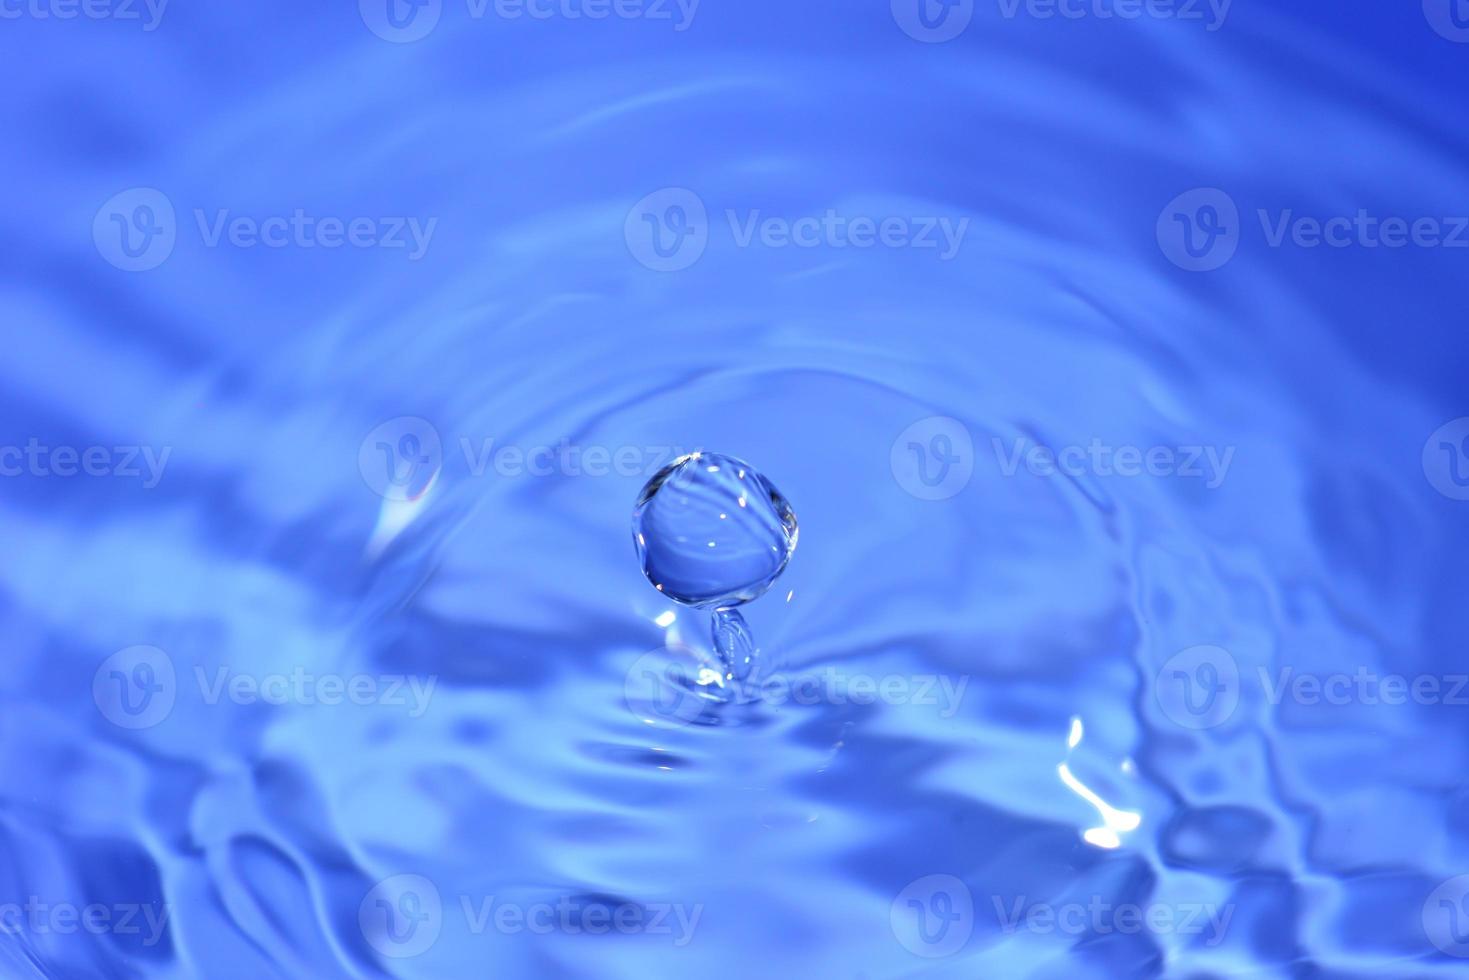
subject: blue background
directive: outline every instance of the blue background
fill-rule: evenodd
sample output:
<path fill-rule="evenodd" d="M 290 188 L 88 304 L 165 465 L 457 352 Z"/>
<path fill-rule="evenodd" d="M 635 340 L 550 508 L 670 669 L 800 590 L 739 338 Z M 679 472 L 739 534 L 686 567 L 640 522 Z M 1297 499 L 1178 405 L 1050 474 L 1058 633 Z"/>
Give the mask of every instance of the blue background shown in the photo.
<path fill-rule="evenodd" d="M 186 4 L 63 18 L 64 0 L 7 0 L 0 54 L 0 542 L 0 974 L 9 977 L 840 977 L 1463 976 L 1469 918 L 1469 707 L 1448 696 L 1466 662 L 1465 328 L 1469 249 L 1272 244 L 1259 216 L 1469 216 L 1469 46 L 1432 26 L 1449 4 L 1235 0 L 1222 23 L 1165 16 L 1067 18 L 987 0 L 956 7 L 951 40 L 915 37 L 885 0 L 702 0 L 692 17 L 513 18 L 442 0 L 395 35 L 380 4 Z M 718 706 L 679 693 L 707 646 L 704 614 L 674 607 L 641 578 L 628 531 L 638 489 L 675 452 L 703 447 L 750 460 L 793 502 L 802 536 L 790 569 L 747 613 L 776 692 L 766 703 Z M 735 218 L 967 223 L 956 254 L 906 244 L 740 242 Z M 1089 462 L 1055 474 L 1029 449 L 1084 447 L 1228 452 L 1217 481 L 1174 464 L 1129 476 Z M 1278 693 L 1280 674 L 1440 680 L 1441 696 L 1399 703 Z M 296 214 L 365 222 L 366 245 L 326 247 L 317 230 L 274 246 L 206 233 L 220 215 L 254 224 Z M 271 677 L 366 682 L 363 704 L 249 694 Z M 475 920 L 485 904 L 560 911 L 545 930 Z M 1173 927 L 1123 928 L 1114 910 L 1127 905 L 1173 917 Z M 1063 927 L 1008 912 L 1107 907 Z M 1195 272 L 1180 234 L 1221 221 Z M 388 233 L 409 217 L 431 232 L 420 255 Z M 852 677 L 891 681 L 892 695 L 855 704 Z M 84 930 L 54 911 L 92 906 L 110 923 Z M 589 446 L 637 462 L 596 476 Z M 1221 932 L 1178 925 L 1202 910 L 1230 917 Z M 93 474 L 52 454 L 98 450 Z M 433 686 L 416 712 L 405 679 Z M 641 927 L 596 931 L 620 911 Z M 577 464 L 535 451 L 567 444 Z"/>

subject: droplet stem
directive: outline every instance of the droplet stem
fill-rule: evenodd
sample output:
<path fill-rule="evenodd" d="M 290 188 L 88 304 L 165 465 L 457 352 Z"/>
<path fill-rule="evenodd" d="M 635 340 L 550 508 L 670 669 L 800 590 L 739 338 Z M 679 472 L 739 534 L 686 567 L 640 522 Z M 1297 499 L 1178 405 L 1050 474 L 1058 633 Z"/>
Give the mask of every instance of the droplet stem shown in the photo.
<path fill-rule="evenodd" d="M 728 679 L 736 686 L 743 686 L 754 674 L 758 652 L 748 623 L 736 608 L 726 607 L 713 610 L 711 625 L 712 644 Z"/>

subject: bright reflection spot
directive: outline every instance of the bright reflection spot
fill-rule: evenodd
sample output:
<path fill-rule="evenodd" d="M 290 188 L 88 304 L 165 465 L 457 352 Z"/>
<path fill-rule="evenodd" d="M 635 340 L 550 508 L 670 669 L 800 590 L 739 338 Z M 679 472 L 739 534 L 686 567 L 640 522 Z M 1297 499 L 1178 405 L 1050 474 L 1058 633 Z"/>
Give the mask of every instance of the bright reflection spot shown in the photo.
<path fill-rule="evenodd" d="M 736 499 L 738 503 L 741 508 L 746 507 L 747 503 L 746 499 L 743 495 Z"/>
<path fill-rule="evenodd" d="M 395 539 L 415 521 L 426 509 L 437 483 L 439 474 L 436 470 L 429 481 L 416 497 L 406 500 L 384 499 L 373 531 L 364 549 L 364 558 L 375 560 L 382 555 Z"/>
<path fill-rule="evenodd" d="M 794 593 L 793 589 L 788 592 L 788 595 L 786 600 L 788 603 L 792 600 Z"/>
<path fill-rule="evenodd" d="M 676 613 L 670 610 L 662 613 L 655 617 L 654 622 L 658 627 L 666 628 L 672 625 L 676 619 Z"/>
<path fill-rule="evenodd" d="M 1063 784 L 1096 808 L 1103 822 L 1103 826 L 1084 830 L 1082 836 L 1087 843 L 1106 849 L 1116 849 L 1123 843 L 1120 834 L 1135 830 L 1141 823 L 1141 814 L 1116 809 L 1103 800 L 1072 773 L 1067 763 L 1063 762 L 1058 767 L 1058 773 Z M 1083 726 L 1079 717 L 1072 717 L 1067 748 L 1075 748 L 1083 738 Z"/>
<path fill-rule="evenodd" d="M 719 471 L 720 467 L 712 464 L 706 467 L 707 472 L 713 473 Z"/>

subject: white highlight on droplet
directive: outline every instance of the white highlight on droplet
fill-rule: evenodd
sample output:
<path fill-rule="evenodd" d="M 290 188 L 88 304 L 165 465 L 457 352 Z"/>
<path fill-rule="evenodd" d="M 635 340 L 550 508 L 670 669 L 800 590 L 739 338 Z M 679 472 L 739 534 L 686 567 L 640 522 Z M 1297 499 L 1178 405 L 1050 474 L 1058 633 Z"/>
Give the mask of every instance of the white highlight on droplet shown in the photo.
<path fill-rule="evenodd" d="M 660 614 L 653 620 L 656 625 L 662 628 L 666 628 L 672 625 L 676 619 L 676 613 L 670 610 Z"/>

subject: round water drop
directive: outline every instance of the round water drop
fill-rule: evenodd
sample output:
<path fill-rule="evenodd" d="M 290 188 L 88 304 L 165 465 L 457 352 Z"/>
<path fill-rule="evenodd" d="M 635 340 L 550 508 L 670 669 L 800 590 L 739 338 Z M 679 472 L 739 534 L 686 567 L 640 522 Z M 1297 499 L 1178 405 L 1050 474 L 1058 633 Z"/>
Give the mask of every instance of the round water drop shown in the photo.
<path fill-rule="evenodd" d="M 747 463 L 725 454 L 697 453 L 679 458 L 655 474 L 643 489 L 633 515 L 633 533 L 644 574 L 655 587 L 674 600 L 692 606 L 720 609 L 745 603 L 763 594 L 783 571 L 797 546 L 797 519 L 789 503 L 767 479 Z"/>
<path fill-rule="evenodd" d="M 742 460 L 721 454 L 697 453 L 679 458 L 653 476 L 640 495 L 634 513 L 634 537 L 644 574 L 655 587 L 678 603 L 713 609 L 711 632 L 712 646 L 723 668 L 719 697 L 747 698 L 757 667 L 757 649 L 746 621 L 736 607 L 762 595 L 783 571 L 797 546 L 798 524 L 791 506 L 770 481 Z"/>

